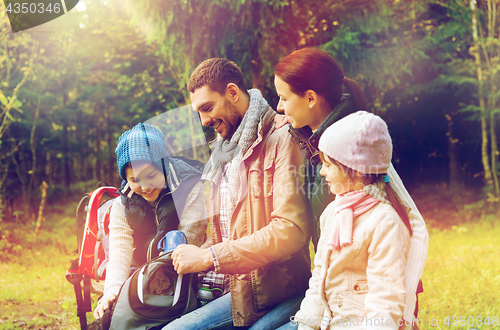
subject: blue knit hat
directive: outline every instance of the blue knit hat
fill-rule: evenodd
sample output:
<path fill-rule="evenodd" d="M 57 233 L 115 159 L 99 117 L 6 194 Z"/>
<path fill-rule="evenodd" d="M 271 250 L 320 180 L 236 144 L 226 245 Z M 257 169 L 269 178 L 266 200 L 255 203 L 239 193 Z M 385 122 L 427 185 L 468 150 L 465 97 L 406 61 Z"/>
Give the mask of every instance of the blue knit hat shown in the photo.
<path fill-rule="evenodd" d="M 166 177 L 166 169 L 169 168 L 165 165 L 169 163 L 169 157 L 166 151 L 166 143 L 164 134 L 156 128 L 148 124 L 140 123 L 131 129 L 123 133 L 120 137 L 115 151 L 117 155 L 117 161 L 119 174 L 122 179 L 126 181 L 125 167 L 130 162 L 145 162 L 153 165 L 163 172 Z"/>

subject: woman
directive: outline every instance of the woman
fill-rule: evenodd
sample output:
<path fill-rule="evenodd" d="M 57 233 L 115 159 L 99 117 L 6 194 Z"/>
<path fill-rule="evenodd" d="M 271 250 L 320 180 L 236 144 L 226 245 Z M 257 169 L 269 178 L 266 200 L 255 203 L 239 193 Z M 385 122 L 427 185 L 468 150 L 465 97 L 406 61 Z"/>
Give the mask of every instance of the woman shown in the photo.
<path fill-rule="evenodd" d="M 121 197 L 115 200 L 111 209 L 109 229 L 109 259 L 103 295 L 94 311 L 96 319 L 101 317 L 110 304 L 116 297 L 122 285 L 129 276 L 133 266 L 139 266 L 159 255 L 157 243 L 168 231 L 178 229 L 185 232 L 189 244 L 200 245 L 204 242 L 207 216 L 204 201 L 203 186 L 200 180 L 202 164 L 198 162 L 179 157 L 171 157 L 167 155 L 165 137 L 158 129 L 148 124 L 140 123 L 124 133 L 119 139 L 116 150 L 119 175 L 123 180 L 120 192 Z"/>
<path fill-rule="evenodd" d="M 301 149 L 307 168 L 306 173 L 307 195 L 311 203 L 314 215 L 314 226 L 317 230 L 312 230 L 313 241 L 315 248 L 319 237 L 319 217 L 325 208 L 334 198 L 324 180 L 319 174 L 321 163 L 318 152 L 318 142 L 325 129 L 338 120 L 358 110 L 367 110 L 366 103 L 362 90 L 356 81 L 345 78 L 341 69 L 337 62 L 327 53 L 315 48 L 303 48 L 292 53 L 281 60 L 275 68 L 275 85 L 277 93 L 280 98 L 277 108 L 278 112 L 286 114 L 291 124 L 290 132 Z M 343 86 L 345 86 L 349 94 L 343 94 Z"/>
<path fill-rule="evenodd" d="M 277 109 L 289 117 L 290 126 L 289 130 L 301 149 L 307 165 L 306 177 L 308 196 L 314 215 L 314 223 L 311 229 L 313 236 L 313 242 L 316 250 L 319 235 L 319 218 L 325 208 L 334 198 L 324 178 L 319 173 L 321 166 L 318 150 L 319 140 L 325 130 L 334 123 L 344 117 L 359 110 L 367 110 L 366 103 L 362 90 L 357 82 L 346 78 L 337 62 L 326 52 L 313 48 L 304 48 L 295 51 L 281 60 L 275 68 L 275 85 L 277 93 L 280 98 Z M 410 251 L 408 256 L 409 264 L 415 265 L 418 270 L 406 275 L 407 285 L 407 292 L 422 292 L 419 280 L 422 274 L 427 254 L 428 236 L 424 220 L 410 197 L 398 175 L 391 164 L 387 173 L 394 189 L 401 201 L 411 208 L 409 215 L 410 222 L 413 232 Z M 418 313 L 417 296 L 408 294 L 406 306 L 415 306 L 414 315 L 404 314 L 405 319 L 409 320 Z M 342 94 L 344 85 L 349 95 Z"/>

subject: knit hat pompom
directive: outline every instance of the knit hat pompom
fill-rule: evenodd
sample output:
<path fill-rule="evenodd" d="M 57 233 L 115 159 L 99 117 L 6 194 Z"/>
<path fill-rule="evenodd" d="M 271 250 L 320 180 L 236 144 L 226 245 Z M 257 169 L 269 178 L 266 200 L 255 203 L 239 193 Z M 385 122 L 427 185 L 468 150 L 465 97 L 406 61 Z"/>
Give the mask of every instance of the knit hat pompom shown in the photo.
<path fill-rule="evenodd" d="M 164 134 L 156 128 L 148 124 L 143 123 L 139 123 L 131 129 L 123 133 L 120 137 L 115 151 L 117 155 L 117 161 L 119 174 L 122 179 L 126 181 L 125 167 L 130 162 L 143 162 L 151 164 L 160 170 L 166 175 L 166 170 L 168 167 L 169 157 L 166 151 L 166 142 Z"/>
<path fill-rule="evenodd" d="M 328 127 L 322 135 L 319 142 L 319 150 L 342 164 L 363 174 L 385 174 L 389 168 L 392 156 L 392 141 L 388 131 L 388 127 L 384 120 L 374 114 L 364 111 L 359 111 L 345 117 Z"/>

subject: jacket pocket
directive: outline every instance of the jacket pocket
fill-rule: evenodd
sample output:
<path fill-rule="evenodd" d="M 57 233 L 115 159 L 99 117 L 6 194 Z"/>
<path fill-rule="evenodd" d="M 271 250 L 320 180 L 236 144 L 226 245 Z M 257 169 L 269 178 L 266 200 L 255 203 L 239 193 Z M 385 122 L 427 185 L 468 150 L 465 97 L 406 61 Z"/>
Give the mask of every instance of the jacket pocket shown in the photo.
<path fill-rule="evenodd" d="M 248 180 L 249 192 L 251 195 L 252 199 L 258 199 L 272 197 L 273 191 L 273 174 L 274 170 L 273 163 L 265 161 L 263 169 L 262 167 L 251 168 L 249 169 Z"/>
<path fill-rule="evenodd" d="M 271 263 L 252 272 L 252 287 L 254 306 L 255 311 L 259 312 L 273 307 L 290 297 L 300 292 L 305 292 L 308 286 L 308 281 L 311 275 L 310 270 L 310 265 L 301 257 L 300 251 L 293 255 L 275 262 Z"/>
<path fill-rule="evenodd" d="M 333 314 L 338 314 L 344 317 L 350 316 L 355 317 L 364 317 L 366 312 L 364 304 L 360 301 L 364 301 L 365 295 L 359 297 L 359 301 L 357 301 L 350 299 L 345 296 L 341 294 L 337 294 L 336 305 L 332 310 Z"/>

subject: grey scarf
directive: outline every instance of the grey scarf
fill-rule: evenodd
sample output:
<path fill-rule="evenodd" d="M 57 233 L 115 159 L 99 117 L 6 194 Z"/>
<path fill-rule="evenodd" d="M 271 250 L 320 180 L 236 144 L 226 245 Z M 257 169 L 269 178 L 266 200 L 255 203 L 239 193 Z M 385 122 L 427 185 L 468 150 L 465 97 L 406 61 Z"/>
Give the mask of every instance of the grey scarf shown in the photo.
<path fill-rule="evenodd" d="M 250 98 L 249 107 L 236 131 L 233 135 L 230 140 L 223 139 L 219 134 L 217 138 L 211 145 L 212 149 L 212 154 L 203 172 L 202 179 L 217 184 L 223 169 L 226 163 L 231 162 L 230 169 L 228 174 L 230 185 L 230 194 L 232 201 L 230 211 L 231 215 L 239 199 L 238 192 L 241 185 L 239 174 L 242 166 L 244 169 L 243 158 L 244 154 L 248 151 L 253 142 L 257 139 L 258 131 L 258 126 L 265 111 L 269 106 L 267 102 L 262 96 L 261 92 L 257 89 L 249 89 Z"/>

